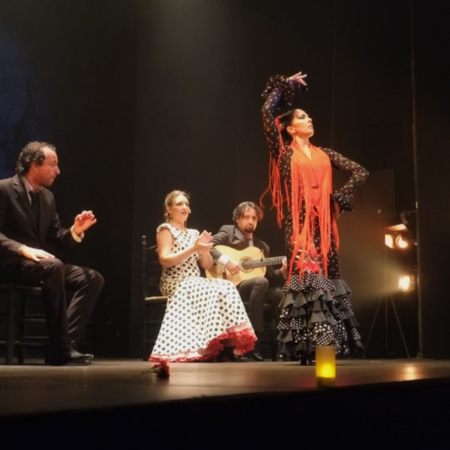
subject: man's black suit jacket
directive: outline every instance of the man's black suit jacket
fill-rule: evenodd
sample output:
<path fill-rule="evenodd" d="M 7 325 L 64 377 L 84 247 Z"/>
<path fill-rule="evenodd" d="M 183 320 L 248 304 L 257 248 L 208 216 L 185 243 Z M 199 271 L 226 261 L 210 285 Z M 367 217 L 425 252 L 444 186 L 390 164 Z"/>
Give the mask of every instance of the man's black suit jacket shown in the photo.
<path fill-rule="evenodd" d="M 244 234 L 236 225 L 223 225 L 220 229 L 218 233 L 213 236 L 212 241 L 213 245 L 225 245 L 237 250 L 242 250 L 248 247 L 249 243 Z M 262 250 L 265 258 L 269 257 L 270 250 L 268 245 L 265 242 L 253 235 L 253 245 Z M 211 250 L 211 254 L 215 265 L 217 261 L 222 254 L 218 250 L 213 247 Z"/>
<path fill-rule="evenodd" d="M 40 217 L 38 227 L 34 222 L 32 211 L 26 188 L 21 177 L 16 175 L 11 178 L 0 180 L 0 269 L 3 274 L 16 269 L 23 257 L 18 253 L 21 245 L 42 249 L 62 258 L 61 244 L 69 244 L 74 242 L 70 230 L 62 227 L 57 213 L 53 193 L 45 188 L 41 188 L 39 198 Z"/>
<path fill-rule="evenodd" d="M 249 243 L 244 234 L 236 225 L 223 225 L 220 229 L 218 233 L 213 236 L 212 241 L 213 245 L 225 245 L 237 250 L 243 250 L 249 246 Z M 279 269 L 275 269 L 271 266 L 267 266 L 265 275 L 268 279 L 271 286 L 283 285 L 284 279 Z M 253 236 L 253 245 L 262 250 L 265 258 L 269 258 L 270 250 L 268 244 L 254 235 Z M 214 247 L 210 251 L 215 265 L 218 261 L 222 253 Z"/>

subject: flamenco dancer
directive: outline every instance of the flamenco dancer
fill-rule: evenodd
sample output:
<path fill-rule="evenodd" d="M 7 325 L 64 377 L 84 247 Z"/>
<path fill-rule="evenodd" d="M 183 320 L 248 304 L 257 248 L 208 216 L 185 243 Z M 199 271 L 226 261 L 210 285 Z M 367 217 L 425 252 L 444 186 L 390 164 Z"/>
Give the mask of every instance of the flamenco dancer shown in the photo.
<path fill-rule="evenodd" d="M 305 79 L 307 75 L 299 72 L 291 76 L 276 75 L 268 79 L 263 95 L 265 100 L 262 110 L 263 127 L 270 154 L 269 185 L 273 205 L 277 210 L 278 224 L 284 231 L 287 258 L 289 262 L 288 276 L 285 284 L 279 323 L 280 356 L 284 359 L 299 360 L 301 365 L 313 364 L 315 360 L 315 348 L 319 345 L 335 345 L 337 356 L 349 357 L 354 350 L 363 348 L 357 322 L 352 309 L 350 288 L 341 277 L 339 265 L 339 241 L 337 219 L 341 212 L 353 210 L 352 199 L 355 192 L 369 175 L 366 169 L 357 163 L 330 149 L 315 146 L 309 141 L 314 133 L 312 119 L 303 109 L 291 109 L 281 114 L 281 108 L 291 105 L 295 94 L 307 86 Z M 332 167 L 349 175 L 347 181 L 340 189 L 333 191 L 332 182 Z"/>

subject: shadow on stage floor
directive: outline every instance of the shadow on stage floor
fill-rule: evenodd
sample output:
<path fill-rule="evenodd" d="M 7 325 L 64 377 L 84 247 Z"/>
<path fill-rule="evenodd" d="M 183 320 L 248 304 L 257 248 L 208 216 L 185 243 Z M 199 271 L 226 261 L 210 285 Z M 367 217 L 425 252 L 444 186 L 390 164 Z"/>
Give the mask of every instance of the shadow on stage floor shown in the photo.
<path fill-rule="evenodd" d="M 60 438 L 66 440 L 69 446 L 85 439 L 88 446 L 93 444 L 112 445 L 121 442 L 148 445 L 152 442 L 184 443 L 201 448 L 242 444 L 266 444 L 273 443 L 323 446 L 327 443 L 353 448 L 362 445 L 370 448 L 384 444 L 411 445 L 415 448 L 442 448 L 448 420 L 447 407 L 450 400 L 450 362 L 417 360 L 379 361 L 358 360 L 338 362 L 336 387 L 323 389 L 315 386 L 315 367 L 301 367 L 294 363 L 278 362 L 234 364 L 183 363 L 171 365 L 171 375 L 168 380 L 160 379 L 147 371 L 149 364 L 141 361 L 101 361 L 89 367 L 45 367 L 38 364 L 23 366 L 0 366 L 1 387 L 0 426 L 3 442 L 37 443 L 42 441 L 61 444 Z"/>

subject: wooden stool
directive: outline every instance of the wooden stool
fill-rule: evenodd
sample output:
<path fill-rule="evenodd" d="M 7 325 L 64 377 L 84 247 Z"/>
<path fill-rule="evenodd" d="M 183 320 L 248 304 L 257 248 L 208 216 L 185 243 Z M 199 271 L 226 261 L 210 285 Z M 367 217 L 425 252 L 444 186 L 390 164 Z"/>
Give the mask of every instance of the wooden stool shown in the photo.
<path fill-rule="evenodd" d="M 48 344 L 48 335 L 46 325 L 46 318 L 43 311 L 42 292 L 42 288 L 35 286 L 27 286 L 10 283 L 0 284 L 0 296 L 6 299 L 6 304 L 5 313 L 0 315 L 0 319 L 5 323 L 5 340 L 0 341 L 0 345 L 5 346 L 5 364 L 9 365 L 14 363 L 15 350 L 17 349 L 17 360 L 19 364 L 23 364 L 25 359 L 25 349 L 28 347 L 38 347 L 42 348 Z M 41 324 L 39 333 L 29 327 L 33 324 L 37 324 Z M 37 306 L 40 310 L 35 308 L 30 311 L 30 305 Z M 39 302 L 34 305 L 30 302 Z"/>

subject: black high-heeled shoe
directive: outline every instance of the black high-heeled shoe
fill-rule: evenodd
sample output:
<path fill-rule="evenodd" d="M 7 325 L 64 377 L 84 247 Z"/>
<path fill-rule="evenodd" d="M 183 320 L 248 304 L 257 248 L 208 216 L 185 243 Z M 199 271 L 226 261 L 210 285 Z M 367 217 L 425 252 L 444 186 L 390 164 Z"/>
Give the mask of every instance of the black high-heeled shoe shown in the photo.
<path fill-rule="evenodd" d="M 303 366 L 314 366 L 315 364 L 315 355 L 313 354 L 309 354 L 305 352 L 302 352 L 300 356 L 300 365 Z"/>
<path fill-rule="evenodd" d="M 308 365 L 308 361 L 307 354 L 305 352 L 301 352 L 303 353 L 300 356 L 300 364 L 301 366 L 305 366 Z"/>

